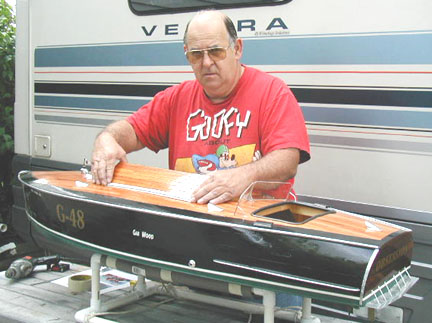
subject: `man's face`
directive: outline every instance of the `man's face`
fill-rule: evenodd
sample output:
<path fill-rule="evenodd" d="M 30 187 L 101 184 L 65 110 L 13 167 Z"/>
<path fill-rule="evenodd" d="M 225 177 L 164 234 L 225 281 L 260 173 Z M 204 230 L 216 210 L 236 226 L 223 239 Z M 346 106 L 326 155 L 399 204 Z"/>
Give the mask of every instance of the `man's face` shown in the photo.
<path fill-rule="evenodd" d="M 229 95 L 239 80 L 240 66 L 239 62 L 242 52 L 242 43 L 239 39 L 234 46 L 230 46 L 228 33 L 222 20 L 220 19 L 199 19 L 190 23 L 187 38 L 187 46 L 185 46 L 185 51 L 207 49 L 217 47 L 226 48 L 226 57 L 221 60 L 213 57 L 205 50 L 203 57 L 195 62 L 190 62 L 192 68 L 197 79 L 203 87 L 207 95 L 214 101 L 221 101 Z"/>

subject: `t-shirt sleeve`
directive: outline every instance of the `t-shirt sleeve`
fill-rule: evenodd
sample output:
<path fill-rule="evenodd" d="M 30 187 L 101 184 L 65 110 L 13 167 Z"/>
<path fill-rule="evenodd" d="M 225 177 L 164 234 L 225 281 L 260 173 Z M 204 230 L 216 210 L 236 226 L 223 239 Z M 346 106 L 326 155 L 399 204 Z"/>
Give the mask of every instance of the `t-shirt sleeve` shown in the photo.
<path fill-rule="evenodd" d="M 168 147 L 169 131 L 169 119 L 170 101 L 170 96 L 172 93 L 172 89 L 170 88 L 156 94 L 152 101 L 144 105 L 138 110 L 126 119 L 133 127 L 138 138 L 144 146 L 155 152 Z"/>
<path fill-rule="evenodd" d="M 274 150 L 288 148 L 297 148 L 300 152 L 300 164 L 310 159 L 310 149 L 308 136 L 303 114 L 299 105 L 295 97 L 291 91 L 287 86 L 280 84 L 273 97 L 265 107 L 265 111 L 261 111 L 261 124 L 260 128 L 261 134 L 261 147 L 264 155 Z"/>

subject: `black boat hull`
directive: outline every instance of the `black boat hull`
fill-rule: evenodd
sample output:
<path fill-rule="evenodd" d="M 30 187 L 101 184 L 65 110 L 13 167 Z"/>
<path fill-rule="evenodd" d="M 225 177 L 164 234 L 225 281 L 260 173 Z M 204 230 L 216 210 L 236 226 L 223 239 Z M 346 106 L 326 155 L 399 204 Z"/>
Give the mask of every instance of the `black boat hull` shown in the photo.
<path fill-rule="evenodd" d="M 380 245 L 369 239 L 358 238 L 348 241 L 342 235 L 324 234 L 318 236 L 309 230 L 296 227 L 285 229 L 262 227 L 258 223 L 248 223 L 244 221 L 222 221 L 215 216 L 200 214 L 170 207 L 152 205 L 111 197 L 101 197 L 86 193 L 68 192 L 42 186 L 28 185 L 31 175 L 22 175 L 28 215 L 37 228 L 51 239 L 95 252 L 146 265 L 239 284 L 282 292 L 292 292 L 356 306 L 362 305 L 368 291 L 366 284 L 367 278 L 376 267 Z M 409 254 L 396 259 L 404 266 L 409 266 Z M 399 248 L 393 244 L 390 249 L 382 252 L 390 254 Z M 411 237 L 400 236 L 400 247 Z"/>

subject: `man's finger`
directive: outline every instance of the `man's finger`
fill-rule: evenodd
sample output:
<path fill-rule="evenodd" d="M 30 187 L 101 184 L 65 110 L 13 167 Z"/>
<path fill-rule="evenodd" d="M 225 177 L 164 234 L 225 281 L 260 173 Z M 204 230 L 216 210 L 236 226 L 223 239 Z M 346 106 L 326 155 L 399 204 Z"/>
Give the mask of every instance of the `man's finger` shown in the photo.
<path fill-rule="evenodd" d="M 225 193 L 221 188 L 217 187 L 216 187 L 211 190 L 207 191 L 207 193 L 200 198 L 198 199 L 197 203 L 200 204 L 205 204 L 211 201 L 212 200 L 217 200 L 218 198 L 219 197 L 225 194 Z"/>
<path fill-rule="evenodd" d="M 212 199 L 207 203 L 216 204 L 214 205 L 230 201 L 233 198 L 231 194 L 227 192 L 224 193 L 216 198 Z"/>
<path fill-rule="evenodd" d="M 96 170 L 99 181 L 99 183 L 97 184 L 107 185 L 107 181 L 106 179 L 107 175 L 106 170 L 106 162 L 103 160 L 101 160 L 98 164 L 98 166 Z"/>
<path fill-rule="evenodd" d="M 212 187 L 210 186 L 212 183 L 213 182 L 211 178 L 209 177 L 206 178 L 192 193 L 193 201 L 191 202 L 194 202 L 198 200 L 212 190 Z"/>
<path fill-rule="evenodd" d="M 99 161 L 95 160 L 93 160 L 92 163 L 91 170 L 93 182 L 97 184 L 100 184 L 100 181 L 98 175 L 98 165 Z"/>
<path fill-rule="evenodd" d="M 112 180 L 116 163 L 114 160 L 109 160 L 111 161 L 106 162 L 106 181 L 107 181 L 105 185 L 108 185 Z"/>

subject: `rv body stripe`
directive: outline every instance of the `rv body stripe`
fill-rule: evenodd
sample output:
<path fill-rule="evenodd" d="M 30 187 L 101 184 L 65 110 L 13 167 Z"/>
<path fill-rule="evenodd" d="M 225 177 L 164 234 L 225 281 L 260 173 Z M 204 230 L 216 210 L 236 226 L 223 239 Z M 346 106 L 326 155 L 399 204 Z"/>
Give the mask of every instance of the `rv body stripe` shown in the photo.
<path fill-rule="evenodd" d="M 397 64 L 432 64 L 432 31 L 417 33 L 413 32 L 390 34 L 354 35 L 350 34 L 338 36 L 311 36 L 307 35 L 283 38 L 244 39 L 244 46 L 243 63 L 251 65 L 335 65 Z M 182 66 L 189 65 L 183 53 L 183 43 L 180 41 L 152 42 L 129 44 L 96 45 L 35 48 L 35 67 L 70 67 L 131 66 Z M 272 51 L 279 55 L 268 55 L 268 48 L 272 48 Z"/>
<path fill-rule="evenodd" d="M 432 90 L 402 89 L 387 89 L 383 88 L 367 89 L 346 89 L 320 88 L 294 87 L 292 90 L 299 102 L 318 103 L 329 103 L 363 105 L 367 105 L 411 107 L 432 107 Z"/>
<path fill-rule="evenodd" d="M 333 147 L 357 150 L 370 151 L 381 151 L 397 153 L 402 153 L 424 155 L 432 155 L 432 147 L 429 143 L 425 143 L 408 141 L 372 139 L 332 136 L 314 135 L 310 134 L 309 137 L 311 146 L 316 146 Z M 111 123 L 116 119 L 82 117 L 60 116 L 49 114 L 35 113 L 35 121 L 42 123 L 72 125 L 80 125 L 100 127 L 104 127 Z"/>
<path fill-rule="evenodd" d="M 335 147 L 343 148 L 360 149 L 370 151 L 382 151 L 402 153 L 415 154 L 432 155 L 432 145 L 429 143 L 408 141 L 386 140 L 360 138 L 333 136 L 309 135 L 310 142 L 312 146 Z"/>
<path fill-rule="evenodd" d="M 109 119 L 102 119 L 83 117 L 72 117 L 58 116 L 39 114 L 35 114 L 35 121 L 42 123 L 56 124 L 73 125 L 80 125 L 100 127 L 104 127 L 108 125 L 115 120 Z"/>
<path fill-rule="evenodd" d="M 432 74 L 432 71 L 412 70 L 306 70 L 266 70 L 267 73 L 272 74 L 420 74 Z M 121 70 L 86 70 L 37 70 L 33 73 L 38 74 L 192 74 L 194 71 L 166 70 L 137 70 L 133 71 Z"/>
<path fill-rule="evenodd" d="M 408 34 L 384 34 L 355 36 L 351 35 L 339 36 L 326 36 L 280 39 L 261 39 L 245 41 L 243 59 L 244 64 L 269 65 L 343 65 L 396 64 L 432 64 L 432 33 L 426 34 Z M 268 55 L 268 48 L 272 48 L 272 52 L 279 55 Z"/>
<path fill-rule="evenodd" d="M 301 104 L 302 109 L 306 122 L 314 124 L 324 124 L 373 127 L 392 129 L 408 129 L 432 131 L 432 111 L 410 111 L 369 109 L 365 108 L 357 109 L 351 108 L 315 107 L 305 104 Z"/>
<path fill-rule="evenodd" d="M 56 82 L 52 83 L 44 82 L 36 82 L 34 85 L 34 89 L 35 93 L 67 94 L 98 95 L 108 95 L 131 96 L 137 96 L 141 97 L 145 96 L 152 97 L 157 93 L 174 84 L 127 84 L 105 83 L 64 83 Z"/>
<path fill-rule="evenodd" d="M 183 44 L 180 42 L 165 42 L 163 43 L 123 44 L 115 45 L 87 46 L 44 48 L 37 48 L 35 51 L 35 67 L 97 66 L 158 66 L 187 65 L 188 63 L 183 53 Z"/>
<path fill-rule="evenodd" d="M 366 105 L 398 106 L 405 107 L 432 107 L 432 89 L 428 90 L 424 89 L 409 89 L 363 88 L 351 89 L 342 88 L 304 87 L 296 86 L 291 88 L 296 97 L 299 102 L 343 104 Z M 34 86 L 35 93 L 59 94 L 108 95 L 150 97 L 174 84 L 134 84 L 92 83 L 60 83 L 36 82 Z"/>
<path fill-rule="evenodd" d="M 300 103 L 306 122 L 312 124 L 324 124 L 354 126 L 371 127 L 390 129 L 411 129 L 427 131 L 432 131 L 432 109 L 421 110 L 408 108 L 405 110 L 393 110 L 374 108 L 361 107 L 325 106 L 313 106 L 312 104 Z M 111 98 L 76 96 L 35 95 L 35 107 L 47 109 L 78 109 L 84 111 L 117 112 L 133 112 L 139 109 L 143 105 L 149 102 L 151 99 Z"/>
<path fill-rule="evenodd" d="M 49 108 L 53 107 L 58 108 L 79 108 L 87 110 L 103 110 L 112 112 L 115 111 L 123 111 L 132 112 L 138 110 L 143 105 L 149 102 L 149 99 L 114 98 L 101 98 L 77 96 L 51 96 L 35 95 L 35 106 L 38 107 Z"/>

